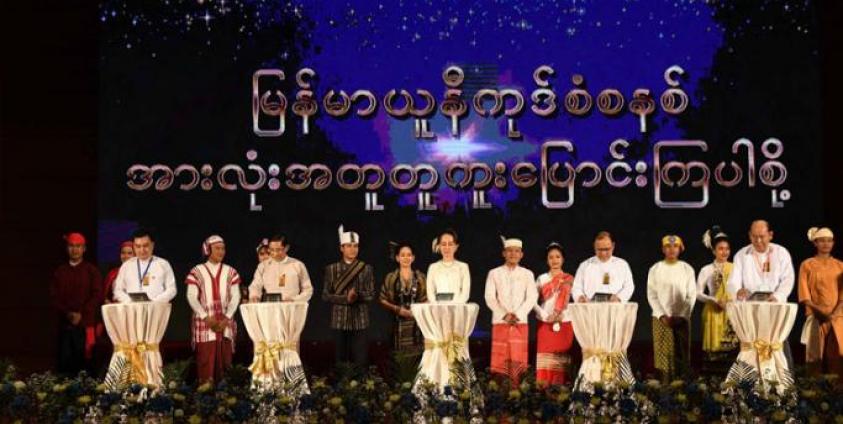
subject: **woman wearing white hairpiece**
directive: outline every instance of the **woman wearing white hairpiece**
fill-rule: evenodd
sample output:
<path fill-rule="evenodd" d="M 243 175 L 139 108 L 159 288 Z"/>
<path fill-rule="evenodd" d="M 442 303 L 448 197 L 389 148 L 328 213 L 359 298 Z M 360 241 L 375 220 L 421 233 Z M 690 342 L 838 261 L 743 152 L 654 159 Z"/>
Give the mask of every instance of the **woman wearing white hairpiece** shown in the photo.
<path fill-rule="evenodd" d="M 732 300 L 726 289 L 726 284 L 732 271 L 733 265 L 729 260 L 731 252 L 729 237 L 718 226 L 714 226 L 706 231 L 703 237 L 703 244 L 714 256 L 713 262 L 702 268 L 699 273 L 697 283 L 697 300 L 705 305 L 702 312 L 703 340 L 703 348 L 706 362 L 710 364 L 721 363 L 725 366 L 730 365 L 739 345 L 739 341 L 728 320 L 725 309 L 728 302 Z"/>
<path fill-rule="evenodd" d="M 433 242 L 433 252 L 441 254 L 442 259 L 430 265 L 427 272 L 427 298 L 429 302 L 434 303 L 450 302 L 457 303 L 467 303 L 470 296 L 470 277 L 469 268 L 466 263 L 456 260 L 455 255 L 459 247 L 458 238 L 456 232 L 450 228 L 440 233 Z"/>
<path fill-rule="evenodd" d="M 811 228 L 808 232 L 808 238 L 816 247 L 816 255 L 806 260 L 801 264 L 799 272 L 798 294 L 799 302 L 805 304 L 807 317 L 802 335 L 802 343 L 806 345 L 806 361 L 811 371 L 843 375 L 843 358 L 841 350 L 843 334 L 843 297 L 839 296 L 843 283 L 843 262 L 830 255 L 835 242 L 832 231 L 827 228 Z"/>

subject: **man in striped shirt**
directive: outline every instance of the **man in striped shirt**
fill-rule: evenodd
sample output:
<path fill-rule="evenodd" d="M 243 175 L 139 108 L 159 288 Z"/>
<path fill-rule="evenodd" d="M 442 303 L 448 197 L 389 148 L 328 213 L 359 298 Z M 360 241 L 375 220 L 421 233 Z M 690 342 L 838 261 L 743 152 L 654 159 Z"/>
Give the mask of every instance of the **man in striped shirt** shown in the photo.
<path fill-rule="evenodd" d="M 325 270 L 322 299 L 332 304 L 332 309 L 330 326 L 334 335 L 335 343 L 335 362 L 352 362 L 359 367 L 367 365 L 368 343 L 367 331 L 369 324 L 369 314 L 368 303 L 374 299 L 374 279 L 372 267 L 358 259 L 359 245 L 359 235 L 354 232 L 344 232 L 343 227 L 339 226 L 340 250 L 343 258 L 338 262 L 328 265 Z"/>

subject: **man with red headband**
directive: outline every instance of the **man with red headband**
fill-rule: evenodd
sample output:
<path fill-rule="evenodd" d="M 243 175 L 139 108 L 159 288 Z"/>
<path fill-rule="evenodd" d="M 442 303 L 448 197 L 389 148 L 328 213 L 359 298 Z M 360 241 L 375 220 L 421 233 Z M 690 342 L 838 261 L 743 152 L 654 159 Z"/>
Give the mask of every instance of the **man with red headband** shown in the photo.
<path fill-rule="evenodd" d="M 222 262 L 226 252 L 224 240 L 220 236 L 214 235 L 207 238 L 202 246 L 203 254 L 208 258 L 205 263 L 195 266 L 186 277 L 187 291 L 187 299 L 193 311 L 192 328 L 192 345 L 196 353 L 197 375 L 200 383 L 220 381 L 225 370 L 231 365 L 237 326 L 234 318 L 241 296 L 239 288 L 240 278 L 236 270 Z"/>
<path fill-rule="evenodd" d="M 57 311 L 59 320 L 57 370 L 59 374 L 74 376 L 80 371 L 88 367 L 85 355 L 86 343 L 86 327 L 94 325 L 94 314 L 101 301 L 101 276 L 96 266 L 84 260 L 86 241 L 81 233 L 72 233 L 64 237 L 67 247 L 69 261 L 61 265 L 55 270 L 50 289 L 52 304 Z"/>

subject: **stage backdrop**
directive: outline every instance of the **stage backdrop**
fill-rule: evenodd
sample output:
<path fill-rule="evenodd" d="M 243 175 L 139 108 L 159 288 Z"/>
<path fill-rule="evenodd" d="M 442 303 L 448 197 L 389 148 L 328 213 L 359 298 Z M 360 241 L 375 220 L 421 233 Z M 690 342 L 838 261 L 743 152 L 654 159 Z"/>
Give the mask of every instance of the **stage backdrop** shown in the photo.
<path fill-rule="evenodd" d="M 488 332 L 490 316 L 482 297 L 487 272 L 502 262 L 499 235 L 522 238 L 526 249 L 523 264 L 538 274 L 545 270 L 543 248 L 553 240 L 566 246 L 568 273 L 592 254 L 592 239 L 599 230 L 612 231 L 617 241 L 616 255 L 627 259 L 633 270 L 640 313 L 636 339 L 652 338 L 645 292 L 647 268 L 660 258 L 659 238 L 670 232 L 683 236 L 688 247 L 683 257 L 698 270 L 712 259 L 699 240 L 707 227 L 718 223 L 734 237 L 734 250 L 746 243 L 749 221 L 764 217 L 772 223 L 776 240 L 792 250 L 796 266 L 813 251 L 805 236 L 808 226 L 823 224 L 817 31 L 811 2 L 588 1 L 461 2 L 427 1 L 310 2 L 202 0 L 181 2 L 106 2 L 101 5 L 99 261 L 104 268 L 115 265 L 119 243 L 140 225 L 154 230 L 157 254 L 171 261 L 180 284 L 167 339 L 188 340 L 189 308 L 184 298 L 183 276 L 202 259 L 200 245 L 208 234 L 225 237 L 229 261 L 249 283 L 256 264 L 255 248 L 260 239 L 282 231 L 291 241 L 290 255 L 306 263 L 316 289 L 304 338 L 327 339 L 328 307 L 320 298 L 324 266 L 338 258 L 337 226 L 361 233 L 361 258 L 373 265 L 379 282 L 395 266 L 388 257 L 388 241 L 411 240 L 417 248 L 416 266 L 426 269 L 433 259 L 431 240 L 447 226 L 460 233 L 459 258 L 471 265 L 473 301 L 482 305 L 478 333 Z M 375 336 L 385 339 L 390 321 L 380 308 L 373 308 Z"/>

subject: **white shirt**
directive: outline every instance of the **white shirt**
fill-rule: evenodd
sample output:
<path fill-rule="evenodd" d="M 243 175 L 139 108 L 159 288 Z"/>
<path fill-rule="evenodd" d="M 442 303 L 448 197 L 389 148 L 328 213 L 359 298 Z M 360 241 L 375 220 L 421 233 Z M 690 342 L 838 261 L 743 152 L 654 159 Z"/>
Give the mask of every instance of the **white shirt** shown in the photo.
<path fill-rule="evenodd" d="M 170 302 L 177 294 L 176 282 L 173 271 L 169 263 L 163 258 L 153 256 L 148 260 L 142 260 L 136 257 L 128 259 L 121 265 L 114 283 L 114 298 L 121 303 L 131 303 L 130 293 L 145 292 L 152 302 Z M 142 275 L 145 271 L 148 278 L 149 285 L 142 285 Z"/>
<path fill-rule="evenodd" d="M 652 310 L 652 316 L 657 318 L 662 316 L 690 318 L 697 294 L 694 269 L 684 261 L 678 261 L 671 263 L 660 261 L 651 267 L 648 274 L 647 289 L 648 301 Z"/>
<path fill-rule="evenodd" d="M 537 317 L 540 321 L 547 322 L 549 317 L 554 313 L 559 294 L 560 293 L 556 292 L 542 302 L 533 307 Z M 537 296 L 541 291 L 543 286 L 550 282 L 552 278 L 549 273 L 544 273 L 539 276 L 536 282 Z M 569 322 L 571 321 L 567 307 L 566 309 L 562 311 L 562 322 Z"/>
<path fill-rule="evenodd" d="M 766 253 L 757 253 L 752 245 L 747 246 L 739 250 L 734 257 L 734 265 L 727 284 L 727 290 L 732 298 L 737 298 L 736 294 L 740 289 L 745 288 L 751 293 L 759 291 L 764 292 L 772 292 L 778 302 L 786 302 L 794 287 L 794 270 L 789 252 L 783 247 L 774 243 L 770 243 Z M 770 264 L 769 272 L 762 272 L 763 265 L 768 260 Z"/>
<path fill-rule="evenodd" d="M 250 297 L 260 297 L 263 291 L 269 294 L 281 294 L 282 300 L 287 301 L 305 302 L 309 301 L 313 293 L 313 287 L 308 272 L 302 262 L 287 255 L 283 260 L 279 261 L 271 258 L 260 263 L 256 269 L 253 281 L 249 287 Z"/>
<path fill-rule="evenodd" d="M 437 304 L 436 293 L 454 293 L 453 299 L 449 302 L 458 303 L 467 303 L 470 296 L 470 277 L 469 268 L 466 263 L 456 260 L 449 262 L 445 262 L 441 260 L 430 265 L 426 274 L 427 294 L 428 302 Z"/>
<path fill-rule="evenodd" d="M 632 273 L 628 263 L 623 259 L 612 256 L 605 262 L 600 261 L 597 257 L 593 256 L 580 264 L 577 270 L 572 290 L 572 297 L 576 302 L 583 295 L 590 300 L 596 293 L 615 294 L 622 302 L 626 302 L 631 298 L 634 288 Z M 609 284 L 604 284 L 604 277 L 607 273 L 609 277 Z"/>
<path fill-rule="evenodd" d="M 716 271 L 714 263 L 705 266 L 700 270 L 697 281 L 697 300 L 701 302 L 716 302 L 717 300 L 715 296 L 717 289 L 715 286 L 715 279 Z M 727 281 L 722 281 L 722 284 L 727 284 Z M 722 265 L 726 265 L 725 261 Z"/>
<path fill-rule="evenodd" d="M 490 271 L 487 277 L 485 289 L 485 299 L 488 306 L 492 311 L 492 324 L 505 324 L 504 316 L 509 313 L 515 314 L 520 324 L 527 324 L 527 317 L 529 313 L 536 304 L 538 297 L 538 293 L 535 287 L 533 272 L 520 266 L 511 268 L 505 264 Z"/>

